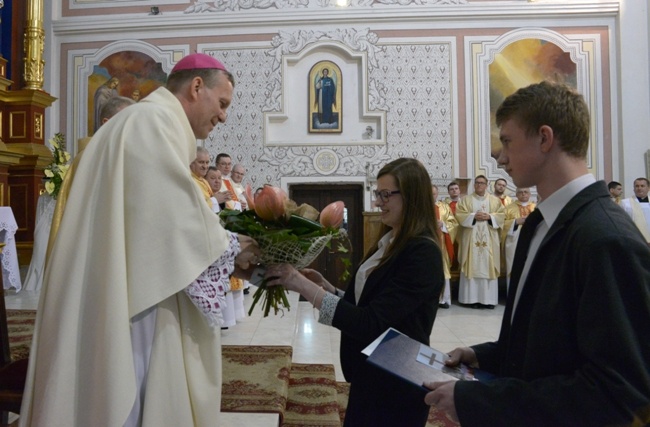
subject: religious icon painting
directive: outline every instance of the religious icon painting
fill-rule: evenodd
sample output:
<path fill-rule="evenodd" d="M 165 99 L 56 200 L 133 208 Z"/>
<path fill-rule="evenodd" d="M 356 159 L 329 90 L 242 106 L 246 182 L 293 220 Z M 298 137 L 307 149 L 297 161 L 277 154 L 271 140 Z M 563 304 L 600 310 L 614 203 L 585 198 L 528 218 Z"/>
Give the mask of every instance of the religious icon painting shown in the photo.
<path fill-rule="evenodd" d="M 309 97 L 308 120 L 308 129 L 310 133 L 342 133 L 342 76 L 341 69 L 332 61 L 325 60 L 318 62 L 312 66 L 308 76 L 309 82 L 308 99 Z"/>
<path fill-rule="evenodd" d="M 164 86 L 168 75 L 162 70 L 162 63 L 145 53 L 134 51 L 121 51 L 112 54 L 101 60 L 99 64 L 94 65 L 92 74 L 88 78 L 87 125 L 88 135 L 93 135 L 101 125 L 100 112 L 104 104 L 111 98 L 117 96 L 122 96 L 131 98 L 137 102 L 159 87 Z"/>

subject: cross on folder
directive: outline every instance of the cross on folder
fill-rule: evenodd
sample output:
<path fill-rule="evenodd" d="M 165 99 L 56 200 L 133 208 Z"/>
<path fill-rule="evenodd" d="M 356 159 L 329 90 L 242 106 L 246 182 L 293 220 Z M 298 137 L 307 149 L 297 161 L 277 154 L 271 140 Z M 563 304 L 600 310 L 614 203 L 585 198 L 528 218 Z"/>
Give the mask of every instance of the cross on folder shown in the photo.
<path fill-rule="evenodd" d="M 429 365 L 432 366 L 435 364 L 436 359 L 436 355 L 433 351 L 431 354 L 421 353 L 419 354 L 429 359 Z"/>

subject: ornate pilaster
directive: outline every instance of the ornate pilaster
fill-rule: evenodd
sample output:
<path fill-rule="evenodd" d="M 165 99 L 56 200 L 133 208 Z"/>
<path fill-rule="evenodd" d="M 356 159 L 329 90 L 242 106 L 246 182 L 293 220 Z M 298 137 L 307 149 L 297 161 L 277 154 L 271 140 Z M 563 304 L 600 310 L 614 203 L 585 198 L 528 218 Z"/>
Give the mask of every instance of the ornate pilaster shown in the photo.
<path fill-rule="evenodd" d="M 43 59 L 44 39 L 43 18 L 43 0 L 28 0 L 27 5 L 24 35 L 24 75 L 25 89 L 41 90 L 43 87 L 44 77 L 43 75 L 45 62 Z"/>

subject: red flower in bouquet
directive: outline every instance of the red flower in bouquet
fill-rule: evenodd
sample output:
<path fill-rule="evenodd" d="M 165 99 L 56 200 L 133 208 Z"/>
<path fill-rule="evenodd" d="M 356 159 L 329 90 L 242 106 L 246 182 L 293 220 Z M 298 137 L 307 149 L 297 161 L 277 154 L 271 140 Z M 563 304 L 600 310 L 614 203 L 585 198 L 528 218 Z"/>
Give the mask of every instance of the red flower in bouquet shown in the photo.
<path fill-rule="evenodd" d="M 260 262 L 265 265 L 288 263 L 299 269 L 307 267 L 327 247 L 331 247 L 331 239 L 340 239 L 344 242 L 348 242 L 346 230 L 339 228 L 343 222 L 344 202 L 335 202 L 327 206 L 320 215 L 320 222 L 315 221 L 319 215 L 317 209 L 305 204 L 298 206 L 279 188 L 267 185 L 254 197 L 248 185 L 245 191 L 248 205 L 251 209 L 242 212 L 230 210 L 225 210 L 219 213 L 225 228 L 232 232 L 244 234 L 256 239 L 261 249 Z M 263 297 L 264 314 L 265 318 L 273 307 L 276 315 L 283 307 L 290 309 L 284 288 L 280 286 L 268 287 L 263 281 L 253 295 L 253 303 L 249 311 L 250 315 L 259 299 Z M 339 244 L 335 250 L 342 253 L 349 252 L 345 244 Z M 343 259 L 344 265 L 349 268 L 349 259 Z"/>

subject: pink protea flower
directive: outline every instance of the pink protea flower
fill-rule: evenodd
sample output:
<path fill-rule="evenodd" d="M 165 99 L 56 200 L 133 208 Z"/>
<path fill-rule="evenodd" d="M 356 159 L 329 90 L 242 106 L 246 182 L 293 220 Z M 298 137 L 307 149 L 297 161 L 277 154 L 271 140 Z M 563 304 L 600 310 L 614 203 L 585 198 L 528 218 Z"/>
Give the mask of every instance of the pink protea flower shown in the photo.
<path fill-rule="evenodd" d="M 257 215 L 264 220 L 271 221 L 277 221 L 285 215 L 285 201 L 287 198 L 286 194 L 279 188 L 269 185 L 265 185 L 261 191 L 254 197 L 254 210 Z"/>
<path fill-rule="evenodd" d="M 244 191 L 244 197 L 245 197 L 248 209 L 253 210 L 255 209 L 255 203 L 254 198 L 250 184 L 247 184 Z"/>
<path fill-rule="evenodd" d="M 345 205 L 342 201 L 336 201 L 326 206 L 322 211 L 319 218 L 319 222 L 325 227 L 338 228 L 342 225 L 343 221 L 343 217 Z"/>

